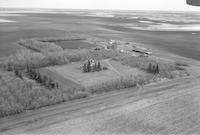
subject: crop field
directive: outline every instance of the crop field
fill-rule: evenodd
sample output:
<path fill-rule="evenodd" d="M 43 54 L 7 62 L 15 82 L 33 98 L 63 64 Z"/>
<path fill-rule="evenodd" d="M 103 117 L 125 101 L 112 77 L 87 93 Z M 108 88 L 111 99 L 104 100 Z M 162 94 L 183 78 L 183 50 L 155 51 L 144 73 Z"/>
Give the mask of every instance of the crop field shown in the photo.
<path fill-rule="evenodd" d="M 1 32 L 1 29 L 0 32 L 0 57 L 7 56 L 14 53 L 23 48 L 19 45 L 16 43 L 21 39 L 27 39 L 37 37 L 42 37 L 55 36 L 59 36 L 63 35 L 58 33 L 60 32 L 56 30 L 52 31 L 47 29 L 36 29 L 32 30 L 19 30 L 8 32 Z M 1 28 L 1 24 L 0 26 Z"/>
<path fill-rule="evenodd" d="M 91 44 L 85 41 L 79 40 L 73 40 L 71 41 L 63 41 L 55 42 L 57 46 L 58 44 L 60 46 L 64 49 L 80 49 L 78 48 L 82 49 L 84 48 L 88 49 L 96 46 L 93 44 Z"/>
<path fill-rule="evenodd" d="M 18 50 L 22 49 L 22 47 L 15 43 L 21 39 L 26 39 L 38 37 L 38 38 L 45 37 L 62 37 L 69 34 L 70 32 L 77 33 L 91 33 L 88 31 L 93 31 L 93 33 L 99 29 L 98 27 L 90 26 L 87 24 L 82 25 L 81 27 L 79 23 L 73 23 L 76 22 L 80 22 L 79 17 L 65 15 L 63 14 L 58 15 L 46 14 L 24 14 L 22 13 L 23 16 L 17 16 L 13 17 L 5 16 L 1 17 L 1 19 L 13 20 L 17 22 L 9 23 L 0 23 L 0 57 L 7 56 L 14 53 Z M 84 23 L 89 21 L 85 20 L 81 22 Z M 94 21 L 90 20 L 91 24 Z M 65 18 L 68 16 L 70 18 Z"/>

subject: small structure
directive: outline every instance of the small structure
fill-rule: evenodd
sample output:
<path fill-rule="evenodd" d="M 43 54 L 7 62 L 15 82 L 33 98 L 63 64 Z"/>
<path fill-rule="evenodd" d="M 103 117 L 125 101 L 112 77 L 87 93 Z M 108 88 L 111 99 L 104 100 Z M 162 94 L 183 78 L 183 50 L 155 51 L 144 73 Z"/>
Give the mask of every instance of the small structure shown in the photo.
<path fill-rule="evenodd" d="M 116 40 L 111 40 L 110 39 L 109 44 L 117 44 Z"/>
<path fill-rule="evenodd" d="M 111 49 L 116 50 L 117 48 L 117 41 L 115 40 L 110 40 L 107 46 L 107 49 Z"/>
<path fill-rule="evenodd" d="M 124 53 L 128 54 L 132 52 L 133 47 L 130 45 L 118 45 L 117 49 L 122 53 Z"/>
<path fill-rule="evenodd" d="M 153 53 L 151 52 L 145 48 L 139 47 L 136 46 L 135 48 L 134 46 L 132 51 L 146 55 L 151 55 Z"/>

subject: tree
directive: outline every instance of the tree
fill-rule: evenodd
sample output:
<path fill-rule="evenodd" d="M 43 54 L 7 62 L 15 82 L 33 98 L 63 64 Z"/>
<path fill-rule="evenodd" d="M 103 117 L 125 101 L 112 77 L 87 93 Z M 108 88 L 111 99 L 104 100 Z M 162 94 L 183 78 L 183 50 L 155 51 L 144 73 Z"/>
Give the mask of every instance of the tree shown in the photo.
<path fill-rule="evenodd" d="M 94 70 L 94 71 L 98 71 L 98 68 L 96 63 L 95 61 Z"/>
<path fill-rule="evenodd" d="M 59 86 L 59 85 L 56 81 L 55 86 L 58 90 Z"/>
<path fill-rule="evenodd" d="M 22 72 L 20 70 L 18 76 L 18 77 L 23 80 Z"/>
<path fill-rule="evenodd" d="M 46 83 L 48 79 L 45 75 L 42 80 L 42 84 L 46 86 Z"/>
<path fill-rule="evenodd" d="M 54 90 L 55 86 L 55 84 L 54 81 L 51 85 L 51 89 L 52 87 Z"/>
<path fill-rule="evenodd" d="M 41 75 L 38 69 L 36 73 L 37 75 L 36 79 L 40 84 L 41 82 Z"/>
<path fill-rule="evenodd" d="M 87 71 L 87 65 L 85 63 L 83 66 L 83 72 L 86 73 Z"/>
<path fill-rule="evenodd" d="M 156 73 L 156 68 L 155 63 L 152 68 L 152 73 L 156 74 L 154 73 Z"/>
<path fill-rule="evenodd" d="M 47 86 L 48 88 L 52 88 L 53 81 L 50 77 L 48 80 L 48 85 Z"/>
<path fill-rule="evenodd" d="M 98 71 L 101 71 L 102 70 L 100 62 L 98 62 L 97 67 Z"/>
<path fill-rule="evenodd" d="M 30 68 L 29 75 L 32 79 L 33 77 L 34 71 L 32 71 L 34 70 Z"/>
<path fill-rule="evenodd" d="M 157 63 L 156 69 L 156 73 L 159 73 L 160 71 L 159 65 Z"/>
<path fill-rule="evenodd" d="M 30 67 L 28 63 L 26 66 L 26 71 L 29 75 L 30 71 Z"/>
<path fill-rule="evenodd" d="M 13 68 L 11 64 L 9 62 L 7 66 L 7 71 L 13 71 Z"/>
<path fill-rule="evenodd" d="M 87 68 L 87 72 L 91 72 L 91 64 L 89 60 L 88 59 Z"/>
<path fill-rule="evenodd" d="M 17 77 L 18 75 L 18 70 L 15 68 L 14 67 L 14 72 Z"/>
<path fill-rule="evenodd" d="M 34 69 L 33 68 L 32 74 L 32 78 L 36 80 L 37 76 L 36 70 Z"/>
<path fill-rule="evenodd" d="M 20 71 L 18 70 L 20 69 L 14 68 L 14 71 L 15 75 L 21 79 L 23 79 L 22 72 Z"/>

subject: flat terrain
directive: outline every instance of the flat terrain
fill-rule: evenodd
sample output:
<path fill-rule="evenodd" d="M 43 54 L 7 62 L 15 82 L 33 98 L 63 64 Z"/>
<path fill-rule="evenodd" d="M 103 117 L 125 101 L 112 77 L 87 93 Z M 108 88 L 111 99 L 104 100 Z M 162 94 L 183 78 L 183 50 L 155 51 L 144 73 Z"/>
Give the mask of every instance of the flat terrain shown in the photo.
<path fill-rule="evenodd" d="M 163 28 L 157 29 L 153 29 L 153 25 L 176 26 L 182 25 L 187 26 L 192 24 L 196 25 L 199 24 L 199 13 L 188 13 L 130 12 L 123 12 L 111 11 L 105 15 L 98 15 L 98 12 L 107 12 L 105 11 L 82 11 L 58 11 L 57 14 L 49 12 L 41 13 L 16 13 L 19 15 L 2 15 L 0 10 L 0 20 L 10 20 L 14 22 L 0 22 L 0 57 L 7 56 L 23 48 L 15 43 L 20 39 L 37 37 L 66 36 L 71 33 L 83 34 L 108 40 L 112 39 L 121 40 L 125 40 L 143 44 L 146 47 L 156 52 L 156 57 L 163 56 L 167 59 L 178 60 L 186 61 L 189 65 L 187 68 L 192 76 L 171 80 L 164 80 L 144 86 L 110 92 L 99 95 L 94 95 L 84 99 L 81 99 L 38 109 L 0 119 L 0 135 L 63 135 L 78 134 L 83 135 L 94 134 L 98 135 L 117 134 L 181 134 L 185 135 L 200 134 L 200 45 L 200 30 L 176 30 Z M 54 80 L 59 81 L 63 87 L 79 86 L 83 85 L 88 86 L 98 83 L 102 80 L 109 80 L 125 74 L 136 73 L 142 73 L 135 69 L 119 64 L 118 62 L 108 59 L 102 61 L 102 65 L 108 66 L 109 70 L 99 72 L 83 74 L 79 68 L 83 64 L 78 62 L 67 65 L 50 67 L 41 69 L 41 73 L 52 78 Z M 72 45 L 77 49 L 81 43 Z M 67 43 L 59 43 L 63 47 Z M 82 45 L 87 48 L 91 45 Z"/>
<path fill-rule="evenodd" d="M 78 40 L 73 40 L 75 41 L 64 41 L 56 42 L 56 45 L 58 45 L 62 47 L 64 49 L 79 49 L 80 48 L 81 49 L 86 48 L 87 49 L 95 47 L 95 45 L 88 43 L 87 42 Z"/>
<path fill-rule="evenodd" d="M 40 69 L 40 71 L 41 75 L 46 76 L 51 78 L 56 82 L 58 82 L 61 87 L 65 89 L 66 88 L 77 87 L 81 86 L 80 87 L 82 86 L 76 81 L 70 78 L 66 78 L 59 74 L 55 71 L 52 71 L 45 68 L 44 68 Z"/>
<path fill-rule="evenodd" d="M 45 134 L 53 135 L 57 134 L 61 135 L 72 134 L 151 134 L 200 134 L 199 128 L 200 126 L 199 114 L 200 116 L 199 105 L 200 97 L 199 95 L 200 91 L 199 78 L 188 78 L 166 81 L 156 84 L 152 84 L 139 89 L 127 89 L 108 93 L 98 96 L 65 103 L 55 106 L 43 108 L 38 110 L 19 115 L 1 119 L 0 122 L 1 135 L 12 135 L 21 134 L 28 135 L 41 135 Z"/>
<path fill-rule="evenodd" d="M 126 12 L 122 13 L 114 12 L 109 12 L 109 16 L 102 16 L 94 15 L 101 11 L 82 11 L 78 12 L 72 11 L 58 11 L 57 14 L 45 12 L 46 13 L 18 13 L 18 16 L 9 15 L 5 16 L 0 16 L 0 19 L 11 20 L 17 22 L 7 23 L 0 23 L 0 56 L 6 56 L 12 53 L 21 48 L 18 45 L 14 44 L 17 40 L 25 38 L 41 37 L 52 36 L 63 36 L 69 34 L 70 32 L 100 37 L 106 39 L 128 40 L 131 41 L 144 44 L 148 47 L 157 49 L 166 53 L 171 53 L 190 58 L 200 60 L 200 49 L 199 45 L 200 43 L 199 39 L 200 31 L 193 29 L 185 31 L 173 30 L 166 30 L 168 31 L 157 29 L 147 30 L 138 28 L 152 27 L 150 25 L 164 23 L 172 25 L 181 25 L 186 26 L 189 24 L 199 25 L 199 13 L 165 13 L 155 12 L 151 13 L 143 12 Z M 149 21 L 154 23 L 152 24 L 146 23 L 142 21 Z M 161 16 L 158 18 L 155 16 Z"/>
<path fill-rule="evenodd" d="M 132 68 L 128 66 L 120 64 L 121 63 L 116 61 L 110 60 L 109 63 L 118 71 L 120 71 L 121 75 L 132 75 L 130 74 L 137 76 L 135 75 L 144 74 L 144 72 L 139 70 L 135 68 Z"/>
<path fill-rule="evenodd" d="M 143 72 L 137 69 L 132 68 L 127 66 L 122 65 L 118 62 L 110 62 L 110 60 L 108 59 L 106 60 L 101 61 L 101 66 L 104 67 L 102 66 L 108 67 L 108 70 L 101 71 L 99 72 L 83 73 L 81 69 L 79 68 L 84 64 L 81 62 L 75 62 L 71 64 L 60 66 L 55 66 L 46 68 L 45 70 L 53 73 L 54 74 L 48 73 L 52 78 L 55 78 L 55 76 L 61 76 L 59 77 L 64 79 L 62 80 L 69 80 L 70 82 L 72 81 L 83 86 L 91 86 L 96 85 L 102 82 L 110 81 L 121 76 L 132 75 L 144 74 Z M 73 86 L 73 83 L 65 83 L 68 84 L 70 87 L 70 84 Z M 58 81 L 61 79 L 55 79 Z M 54 75 L 55 74 L 57 75 Z"/>

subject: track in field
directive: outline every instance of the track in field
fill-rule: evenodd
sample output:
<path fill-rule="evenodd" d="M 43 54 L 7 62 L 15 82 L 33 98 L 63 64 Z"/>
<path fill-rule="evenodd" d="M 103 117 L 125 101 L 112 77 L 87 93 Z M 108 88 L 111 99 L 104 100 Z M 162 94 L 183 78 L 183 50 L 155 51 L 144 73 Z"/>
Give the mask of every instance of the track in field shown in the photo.
<path fill-rule="evenodd" d="M 44 108 L 34 111 L 6 118 L 0 119 L 0 128 L 3 134 L 13 134 L 25 132 L 30 132 L 39 130 L 49 126 L 53 124 L 58 124 L 64 121 L 69 121 L 76 118 L 89 116 L 92 114 L 96 114 L 100 113 L 114 109 L 121 108 L 124 106 L 133 106 L 139 102 L 148 100 L 152 102 L 143 105 L 138 109 L 142 111 L 141 112 L 145 113 L 145 109 L 156 106 L 182 96 L 185 95 L 185 96 L 189 95 L 193 93 L 200 93 L 200 84 L 198 84 L 199 79 L 192 79 L 187 78 L 183 79 L 179 79 L 175 81 L 171 81 L 153 85 L 150 85 L 141 89 L 129 89 L 112 92 L 97 96 L 89 98 L 69 102 L 54 106 Z M 166 126 L 169 125 L 171 121 L 166 122 Z M 176 109 L 180 111 L 185 109 L 179 108 Z M 136 108 L 136 116 L 141 113 L 137 114 L 138 110 Z M 193 114 L 188 113 L 188 117 Z M 176 119 L 179 120 L 179 118 Z M 122 125 L 117 125 L 120 126 Z"/>

